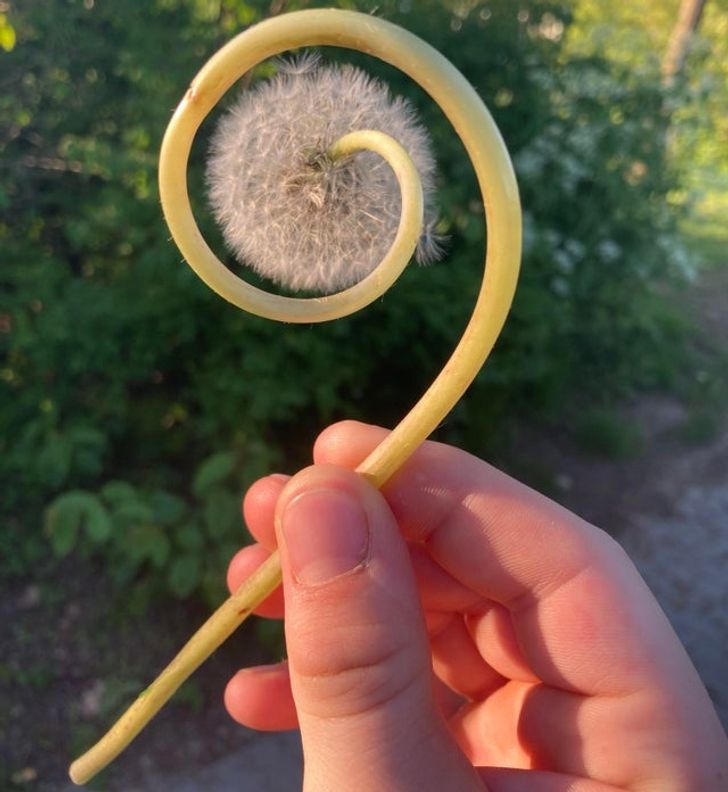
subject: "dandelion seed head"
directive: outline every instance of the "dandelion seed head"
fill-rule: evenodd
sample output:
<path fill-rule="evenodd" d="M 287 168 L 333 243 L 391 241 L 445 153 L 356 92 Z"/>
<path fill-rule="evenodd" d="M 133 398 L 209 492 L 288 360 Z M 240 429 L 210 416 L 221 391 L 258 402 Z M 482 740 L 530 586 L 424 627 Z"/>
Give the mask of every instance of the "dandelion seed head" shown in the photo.
<path fill-rule="evenodd" d="M 416 119 L 412 106 L 402 98 L 391 96 L 387 87 L 355 66 L 321 65 L 317 57 L 306 56 L 285 63 L 275 77 L 242 94 L 222 118 L 212 138 L 207 168 L 208 198 L 227 245 L 238 259 L 269 279 L 292 289 L 330 293 L 352 285 L 368 275 L 383 258 L 394 239 L 400 218 L 401 200 L 399 186 L 389 165 L 377 154 L 365 151 L 335 162 L 325 154 L 335 141 L 352 130 L 377 129 L 393 137 L 407 150 L 419 172 L 425 198 L 425 224 L 415 257 L 424 264 L 441 257 L 441 241 L 434 231 L 436 217 L 432 199 L 436 167 L 428 134 Z"/>

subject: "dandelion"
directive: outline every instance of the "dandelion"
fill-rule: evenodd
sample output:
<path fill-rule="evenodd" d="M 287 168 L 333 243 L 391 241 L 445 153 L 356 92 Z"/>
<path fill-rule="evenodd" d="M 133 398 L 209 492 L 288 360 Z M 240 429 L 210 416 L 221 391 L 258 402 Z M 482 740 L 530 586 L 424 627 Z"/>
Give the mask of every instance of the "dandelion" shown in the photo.
<path fill-rule="evenodd" d="M 520 205 L 512 166 L 492 118 L 466 79 L 431 46 L 395 26 L 371 16 L 337 9 L 318 9 L 270 18 L 240 34 L 205 64 L 178 107 L 164 137 L 160 159 L 160 198 L 172 235 L 189 263 L 205 282 L 233 304 L 280 321 L 324 321 L 353 313 L 387 289 L 386 278 L 366 279 L 397 235 L 407 241 L 391 254 L 390 269 L 398 271 L 413 246 L 421 217 L 420 182 L 425 194 L 425 230 L 420 241 L 419 259 L 434 258 L 438 250 L 431 196 L 435 172 L 428 138 L 405 100 L 390 97 L 386 88 L 353 67 L 320 67 L 310 60 L 297 61 L 269 82 L 240 97 L 214 136 L 208 177 L 211 201 L 229 245 L 259 272 L 291 288 L 332 291 L 359 281 L 360 287 L 324 297 L 290 299 L 251 287 L 225 268 L 205 243 L 190 209 L 185 172 L 194 135 L 227 86 L 255 66 L 266 53 L 331 41 L 376 56 L 409 74 L 442 107 L 472 159 L 489 222 L 484 279 L 473 313 L 448 363 L 409 414 L 356 468 L 375 487 L 382 487 L 447 415 L 487 359 L 505 320 L 516 287 L 521 247 Z M 119 755 L 197 667 L 274 591 L 281 581 L 281 565 L 277 550 L 218 608 L 102 738 L 70 766 L 73 782 L 83 784 Z M 401 200 L 398 183 L 387 165 L 367 149 L 382 151 L 398 170 L 405 200 L 401 233 L 397 231 Z M 357 150 L 364 149 L 351 157 L 334 160 L 327 152 Z"/>
<path fill-rule="evenodd" d="M 351 65 L 321 65 L 317 57 L 308 56 L 281 64 L 277 76 L 242 94 L 218 124 L 212 139 L 207 174 L 209 200 L 228 246 L 237 258 L 263 276 L 292 289 L 330 293 L 355 284 L 375 269 L 394 239 L 400 218 L 401 202 L 399 187 L 390 166 L 377 154 L 367 151 L 335 161 L 326 154 L 333 143 L 354 130 L 375 129 L 390 135 L 406 149 L 419 171 L 425 199 L 425 225 L 415 256 L 422 264 L 438 259 L 441 253 L 440 238 L 432 231 L 436 220 L 432 197 L 435 177 L 435 163 L 429 138 L 406 99 L 391 96 L 388 87 Z"/>

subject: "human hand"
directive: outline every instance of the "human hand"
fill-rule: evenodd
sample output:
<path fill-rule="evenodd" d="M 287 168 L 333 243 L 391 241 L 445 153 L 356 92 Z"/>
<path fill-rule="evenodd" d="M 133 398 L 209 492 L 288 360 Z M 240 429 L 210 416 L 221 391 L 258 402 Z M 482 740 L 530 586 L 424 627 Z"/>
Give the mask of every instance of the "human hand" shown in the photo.
<path fill-rule="evenodd" d="M 305 761 L 304 789 L 368 792 L 387 790 L 489 790 L 495 792 L 715 791 L 728 787 L 728 743 L 703 685 L 660 608 L 622 549 L 606 534 L 471 455 L 441 444 L 427 442 L 379 493 L 352 471 L 387 434 L 383 429 L 347 421 L 326 429 L 314 447 L 315 466 L 292 477 L 269 476 L 253 484 L 244 501 L 245 520 L 258 543 L 240 550 L 229 567 L 228 582 L 233 589 L 278 545 L 281 551 L 284 587 L 259 607 L 258 614 L 281 618 L 285 599 L 288 663 L 239 671 L 228 684 L 224 702 L 233 718 L 255 729 L 301 729 Z"/>

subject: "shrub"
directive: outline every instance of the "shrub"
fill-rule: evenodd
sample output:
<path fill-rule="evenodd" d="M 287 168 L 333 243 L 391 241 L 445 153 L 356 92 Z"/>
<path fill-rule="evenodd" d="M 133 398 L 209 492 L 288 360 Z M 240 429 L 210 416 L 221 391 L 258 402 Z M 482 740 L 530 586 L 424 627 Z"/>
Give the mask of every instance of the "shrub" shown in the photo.
<path fill-rule="evenodd" d="M 402 75 L 375 61 L 346 53 L 418 105 L 434 138 L 440 173 L 441 232 L 451 237 L 445 263 L 409 270 L 385 298 L 357 316 L 318 327 L 287 327 L 244 315 L 212 294 L 180 260 L 161 219 L 156 188 L 157 151 L 171 109 L 200 65 L 224 40 L 268 10 L 267 2 L 156 0 L 132 11 L 125 5 L 47 1 L 11 6 L 8 19 L 18 37 L 11 52 L 3 53 L 3 82 L 13 90 L 1 92 L 3 181 L 0 196 L 0 248 L 3 252 L 2 367 L 0 371 L 0 472 L 4 486 L 2 542 L 19 558 L 38 553 L 39 513 L 55 497 L 46 522 L 55 551 L 102 552 L 121 579 L 151 576 L 180 596 L 196 590 L 218 591 L 226 555 L 245 538 L 235 505 L 245 484 L 277 462 L 302 463 L 318 428 L 337 417 L 352 416 L 389 424 L 397 420 L 440 369 L 467 321 L 482 274 L 482 207 L 465 153 L 436 107 Z M 675 183 L 665 159 L 665 117 L 659 85 L 598 57 L 566 56 L 562 40 L 571 20 L 571 3 L 385 1 L 379 13 L 410 28 L 444 52 L 467 76 L 492 110 L 516 163 L 525 211 L 524 271 L 512 314 L 498 349 L 445 433 L 476 449 L 494 426 L 520 411 L 559 405 L 570 389 L 604 391 L 668 377 L 675 354 L 660 352 L 680 337 L 655 289 L 680 264 L 663 198 Z M 211 489 L 200 490 L 201 459 L 237 461 Z M 202 196 L 205 125 L 193 155 L 189 175 L 191 195 Z M 196 201 L 201 227 L 218 251 L 223 247 L 200 197 Z M 369 11 L 369 3 L 340 3 Z"/>

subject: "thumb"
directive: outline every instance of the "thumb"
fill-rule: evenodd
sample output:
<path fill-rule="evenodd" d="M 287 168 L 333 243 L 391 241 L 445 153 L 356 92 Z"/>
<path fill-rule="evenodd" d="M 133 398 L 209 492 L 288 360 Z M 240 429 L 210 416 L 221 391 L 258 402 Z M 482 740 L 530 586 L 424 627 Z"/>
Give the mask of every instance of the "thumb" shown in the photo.
<path fill-rule="evenodd" d="M 286 635 L 291 683 L 303 740 L 306 790 L 349 790 L 440 789 L 483 790 L 472 768 L 451 737 L 434 703 L 429 645 L 407 548 L 385 499 L 359 475 L 345 469 L 322 465 L 305 469 L 290 481 L 277 503 L 276 528 L 281 555 L 286 606 Z"/>

